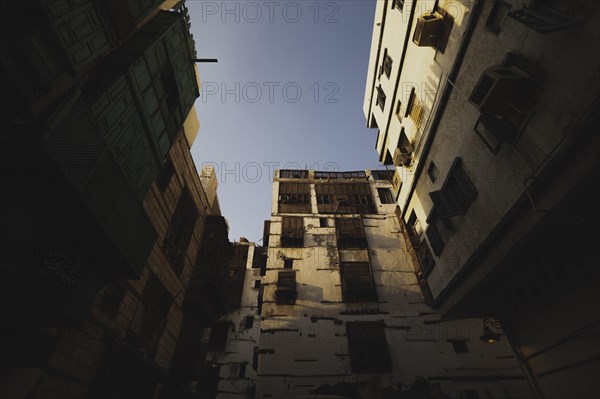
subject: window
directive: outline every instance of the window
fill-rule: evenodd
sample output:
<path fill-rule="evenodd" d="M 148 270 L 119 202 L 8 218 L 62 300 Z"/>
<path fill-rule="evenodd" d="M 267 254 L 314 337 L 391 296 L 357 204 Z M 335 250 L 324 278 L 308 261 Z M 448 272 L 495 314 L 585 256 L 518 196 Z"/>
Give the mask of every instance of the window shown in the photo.
<path fill-rule="evenodd" d="M 260 288 L 261 286 L 261 280 L 255 280 L 254 283 L 254 288 Z"/>
<path fill-rule="evenodd" d="M 315 171 L 314 175 L 316 179 L 352 179 L 356 178 L 358 179 L 362 178 L 366 178 L 366 173 L 363 171 L 359 171 L 337 172 L 319 171 Z"/>
<path fill-rule="evenodd" d="M 322 228 L 327 227 L 328 227 L 328 218 L 319 218 L 320 227 Z"/>
<path fill-rule="evenodd" d="M 291 269 L 293 268 L 293 264 L 294 260 L 292 259 L 287 258 L 285 259 L 284 260 L 284 268 L 287 269 Z"/>
<path fill-rule="evenodd" d="M 419 221 L 417 218 L 415 211 L 413 210 L 410 215 L 407 223 L 408 229 L 409 227 L 408 232 L 411 237 L 412 238 L 416 239 L 420 239 L 422 234 L 421 226 Z"/>
<path fill-rule="evenodd" d="M 432 160 L 429 165 L 427 173 L 432 183 L 436 183 L 435 182 L 439 174 L 439 171 L 436 165 Z"/>
<path fill-rule="evenodd" d="M 383 71 L 385 75 L 389 78 L 391 74 L 392 66 L 393 61 L 387 52 L 387 48 L 384 53 L 383 66 Z"/>
<path fill-rule="evenodd" d="M 290 178 L 303 179 L 307 179 L 308 177 L 308 171 L 306 170 L 280 170 L 279 173 L 279 177 L 282 178 Z"/>
<path fill-rule="evenodd" d="M 209 341 L 209 345 L 214 351 L 219 352 L 224 352 L 226 347 L 227 340 L 228 334 L 231 328 L 232 324 L 231 322 L 218 322 L 216 326 L 212 328 L 210 335 Z"/>
<path fill-rule="evenodd" d="M 411 165 L 413 157 L 413 148 L 411 143 L 407 136 L 406 136 L 404 128 L 402 128 L 396 150 L 395 150 L 393 162 L 395 166 L 401 166 L 408 167 Z"/>
<path fill-rule="evenodd" d="M 282 247 L 302 247 L 304 244 L 304 234 L 303 217 L 284 217 L 282 220 L 282 226 L 281 243 Z"/>
<path fill-rule="evenodd" d="M 456 353 L 468 353 L 468 348 L 466 342 L 463 340 L 448 340 L 452 345 L 455 352 Z"/>
<path fill-rule="evenodd" d="M 278 278 L 276 294 L 276 304 L 284 304 L 291 305 L 295 304 L 297 294 L 296 289 L 296 275 L 294 271 L 282 271 L 278 273 Z"/>
<path fill-rule="evenodd" d="M 415 88 L 416 87 L 412 87 L 411 90 L 407 104 L 405 112 L 404 117 L 408 117 L 411 112 L 416 97 Z"/>
<path fill-rule="evenodd" d="M 378 86 L 377 89 L 377 98 L 376 105 L 379 106 L 382 111 L 383 111 L 385 106 L 386 96 L 381 87 L 382 86 Z"/>
<path fill-rule="evenodd" d="M 424 104 L 418 99 L 416 95 L 415 89 L 413 86 L 408 102 L 406 111 L 405 116 L 409 116 L 415 125 L 418 130 L 421 127 L 424 115 Z"/>
<path fill-rule="evenodd" d="M 188 189 L 184 187 L 172 216 L 163 244 L 165 254 L 171 266 L 178 275 L 183 269 L 185 259 L 188 246 L 193 234 L 193 230 L 199 215 Z"/>
<path fill-rule="evenodd" d="M 377 213 L 373 200 L 371 188 L 368 183 L 355 183 L 343 184 L 323 183 L 321 184 L 315 184 L 315 189 L 317 196 L 317 205 L 319 213 L 336 213 L 340 214 L 347 213 Z"/>
<path fill-rule="evenodd" d="M 310 185 L 307 183 L 299 183 L 281 182 L 279 185 L 279 197 L 278 204 L 280 213 L 310 213 L 311 209 L 310 192 Z"/>
<path fill-rule="evenodd" d="M 451 220 L 440 218 L 435 207 L 433 207 L 426 221 L 429 225 L 426 232 L 427 237 L 433 251 L 438 256 L 441 254 L 445 245 L 454 231 L 454 226 Z"/>
<path fill-rule="evenodd" d="M 423 237 L 419 244 L 416 248 L 416 252 L 417 258 L 419 262 L 420 270 L 423 278 L 426 278 L 430 273 L 435 265 L 435 261 L 432 255 L 429 247 Z"/>
<path fill-rule="evenodd" d="M 254 316 L 246 316 L 244 319 L 244 328 L 249 329 L 253 327 L 254 320 Z"/>
<path fill-rule="evenodd" d="M 368 263 L 341 263 L 340 269 L 341 273 L 342 291 L 343 302 L 377 302 L 377 294 L 370 267 Z"/>
<path fill-rule="evenodd" d="M 405 0 L 393 0 L 393 7 L 397 9 L 402 12 L 404 6 Z"/>
<path fill-rule="evenodd" d="M 378 195 L 382 204 L 392 204 L 395 202 L 391 190 L 388 188 L 377 188 Z"/>
<path fill-rule="evenodd" d="M 159 173 L 156 179 L 156 183 L 160 191 L 164 192 L 168 186 L 171 180 L 174 173 L 174 167 L 170 157 L 167 157 L 165 163 Z"/>
<path fill-rule="evenodd" d="M 477 195 L 477 190 L 461 166 L 462 158 L 456 158 L 443 185 L 441 190 L 436 191 L 429 193 L 438 214 L 441 218 L 445 218 L 465 214 L 470 205 Z"/>
<path fill-rule="evenodd" d="M 372 170 L 371 173 L 373 180 L 383 180 L 390 181 L 393 179 L 394 171 L 390 170 Z"/>
<path fill-rule="evenodd" d="M 396 110 L 395 113 L 399 120 L 401 121 L 402 119 L 402 103 L 399 99 L 396 106 Z"/>
<path fill-rule="evenodd" d="M 431 271 L 435 265 L 435 261 L 424 238 L 420 221 L 417 219 L 415 211 L 413 209 L 407 223 L 407 230 L 411 244 L 412 244 L 419 263 L 420 270 L 422 277 L 426 277 Z"/>
<path fill-rule="evenodd" d="M 435 255 L 439 256 L 444 248 L 444 242 L 437 228 L 434 224 L 430 224 L 426 231 L 426 235 L 432 248 Z"/>
<path fill-rule="evenodd" d="M 508 13 L 508 16 L 536 31 L 544 34 L 566 28 L 581 23 L 584 17 L 585 7 L 576 6 L 577 3 L 572 1 L 548 2 L 536 1 L 529 5 Z M 574 14 L 580 14 L 578 19 Z M 573 6 L 575 5 L 574 9 L 568 9 Z"/>
<path fill-rule="evenodd" d="M 351 369 L 353 373 L 383 373 L 391 371 L 391 360 L 389 354 L 385 333 L 385 326 L 383 321 L 375 322 L 348 322 L 346 325 L 346 332 L 350 353 Z"/>
<path fill-rule="evenodd" d="M 367 248 L 367 242 L 361 220 L 360 218 L 336 218 L 335 222 L 336 224 L 336 230 L 338 245 L 339 248 Z"/>
<path fill-rule="evenodd" d="M 503 0 L 496 0 L 494 3 L 487 20 L 486 25 L 487 29 L 493 33 L 497 35 L 499 34 L 502 26 L 507 15 L 511 8 L 510 4 Z"/>

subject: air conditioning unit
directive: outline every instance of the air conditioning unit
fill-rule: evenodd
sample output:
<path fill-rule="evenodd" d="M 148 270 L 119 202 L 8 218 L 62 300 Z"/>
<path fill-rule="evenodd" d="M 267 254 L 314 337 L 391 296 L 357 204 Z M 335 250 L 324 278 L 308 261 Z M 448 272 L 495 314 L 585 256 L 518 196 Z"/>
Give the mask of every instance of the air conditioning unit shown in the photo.
<path fill-rule="evenodd" d="M 437 46 L 443 29 L 443 16 L 435 11 L 430 11 L 418 17 L 413 37 L 413 41 L 417 46 L 424 47 L 426 46 L 433 47 Z"/>
<path fill-rule="evenodd" d="M 405 146 L 396 148 L 393 159 L 394 165 L 397 166 L 409 167 L 411 165 L 412 161 L 413 149 L 411 145 L 407 145 Z"/>
<path fill-rule="evenodd" d="M 402 180 L 401 178 L 398 170 L 396 170 L 393 177 L 392 182 L 392 188 L 394 195 L 395 199 L 397 199 L 402 185 Z"/>
<path fill-rule="evenodd" d="M 509 103 L 516 99 L 520 87 L 529 79 L 529 75 L 519 69 L 512 67 L 495 66 L 487 69 L 481 76 L 477 84 L 474 88 L 468 100 L 479 109 L 481 113 L 485 113 L 501 115 L 505 114 L 507 108 Z"/>

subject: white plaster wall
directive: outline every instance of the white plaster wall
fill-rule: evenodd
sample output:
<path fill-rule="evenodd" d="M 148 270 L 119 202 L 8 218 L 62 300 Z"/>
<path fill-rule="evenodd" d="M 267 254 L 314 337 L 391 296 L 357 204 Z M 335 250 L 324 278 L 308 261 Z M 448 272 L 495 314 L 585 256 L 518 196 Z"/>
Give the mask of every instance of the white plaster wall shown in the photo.
<path fill-rule="evenodd" d="M 600 43 L 600 34 L 597 27 L 600 22 L 600 7 L 596 6 L 583 25 L 543 35 L 507 17 L 498 37 L 487 30 L 485 25 L 493 2 L 485 2 L 463 64 L 456 80 L 454 93 L 445 110 L 427 161 L 433 160 L 441 171 L 436 183 L 432 184 L 425 170 L 421 175 L 410 205 L 404 206 L 406 219 L 414 208 L 424 230 L 427 226 L 425 219 L 432 206 L 429 192 L 439 189 L 454 158 L 458 156 L 462 157 L 464 167 L 479 192 L 465 215 L 452 218 L 456 230 L 440 257 L 436 257 L 436 266 L 428 278 L 433 295 L 437 296 L 442 291 L 524 191 L 524 181 L 552 150 L 590 104 L 600 90 L 600 53 L 599 46 L 590 46 L 590 43 Z M 516 51 L 541 64 L 548 74 L 541 96 L 535 106 L 535 113 L 522 135 L 514 144 L 504 143 L 497 155 L 492 154 L 473 129 L 480 112 L 467 101 L 472 89 L 485 68 L 501 63 L 506 53 Z M 520 7 L 519 1 L 511 1 L 514 10 Z M 580 58 L 583 62 L 572 62 Z"/>
<path fill-rule="evenodd" d="M 386 149 L 393 156 L 403 128 L 415 151 L 414 160 L 410 167 L 397 167 L 403 182 L 398 201 L 403 210 L 406 206 L 406 202 L 410 188 L 413 183 L 414 172 L 419 162 L 423 145 L 429 132 L 430 121 L 457 54 L 471 14 L 472 2 L 459 0 L 440 0 L 438 7 L 444 10 L 454 17 L 454 22 L 444 54 L 431 47 L 420 47 L 412 42 L 417 19 L 421 14 L 433 10 L 436 1 L 430 0 L 423 1 L 406 2 L 402 12 L 392 7 L 392 1 L 388 2 L 385 21 L 382 20 L 384 14 L 379 10 L 384 2 L 378 2 L 376 20 L 381 26 L 374 26 L 373 39 L 373 46 L 377 46 L 381 35 L 381 50 L 378 60 L 376 56 L 376 47 L 371 50 L 365 102 L 369 101 L 371 105 L 371 112 L 379 128 L 376 140 L 376 147 L 380 160 L 384 160 Z M 418 100 L 425 104 L 425 113 L 419 130 L 409 117 L 398 118 L 397 111 L 398 100 L 402 102 L 402 116 L 404 114 L 411 90 L 414 86 Z M 379 65 L 383 63 L 384 48 L 393 60 L 391 76 L 389 78 L 384 74 L 377 78 L 375 88 L 380 84 L 386 95 L 386 102 L 383 112 L 376 104 L 377 98 L 376 93 L 371 93 L 372 78 L 378 75 Z M 404 63 L 400 71 L 400 64 L 404 50 L 406 51 Z M 409 26 L 410 12 L 414 13 L 413 23 Z M 405 50 L 404 44 L 407 34 L 409 39 Z M 367 115 L 367 126 L 372 115 Z M 366 105 L 365 113 L 369 112 Z"/>
<path fill-rule="evenodd" d="M 481 320 L 441 321 L 435 311 L 424 303 L 415 275 L 411 257 L 407 254 L 407 244 L 403 241 L 398 221 L 394 213 L 394 205 L 381 205 L 377 199 L 378 215 L 363 215 L 363 222 L 369 246 L 369 250 L 337 250 L 334 227 L 319 228 L 318 217 L 332 217 L 332 215 L 305 215 L 305 248 L 280 248 L 281 218 L 277 213 L 272 217 L 266 275 L 263 280 L 265 286 L 260 341 L 259 367 L 256 398 L 311 397 L 309 391 L 325 384 L 333 384 L 340 381 L 353 382 L 374 380 L 380 386 L 409 388 L 416 376 L 423 376 L 439 383 L 443 391 L 455 396 L 463 389 L 478 389 L 482 398 L 486 390 L 496 397 L 503 397 L 505 389 L 513 397 L 530 397 L 524 380 L 499 380 L 491 382 L 456 382 L 456 377 L 496 376 L 505 375 L 520 376 L 521 372 L 507 343 L 502 341 L 495 345 L 487 345 L 479 340 L 482 330 Z M 392 362 L 392 371 L 382 375 L 351 373 L 348 345 L 345 335 L 345 322 L 358 321 L 383 320 Z M 342 303 L 339 267 L 340 258 L 361 260 L 369 257 L 379 298 L 379 303 Z M 276 305 L 275 294 L 278 271 L 283 270 L 283 257 L 294 258 L 293 269 L 297 271 L 297 300 L 295 305 Z M 466 339 L 470 353 L 456 354 L 447 339 Z M 274 197 L 278 187 L 274 183 Z"/>

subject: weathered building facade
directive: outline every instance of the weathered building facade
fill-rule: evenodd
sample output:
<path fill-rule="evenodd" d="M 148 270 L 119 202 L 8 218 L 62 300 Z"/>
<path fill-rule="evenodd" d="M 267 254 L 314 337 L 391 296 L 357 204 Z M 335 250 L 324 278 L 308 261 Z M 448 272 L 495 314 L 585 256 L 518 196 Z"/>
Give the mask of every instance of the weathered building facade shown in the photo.
<path fill-rule="evenodd" d="M 255 258 L 262 249 L 254 244 L 240 238 L 240 242 L 233 243 L 234 255 L 231 260 L 227 272 L 227 278 L 237 283 L 237 291 L 235 309 L 222 316 L 211 330 L 206 344 L 207 350 L 206 360 L 213 369 L 215 379 L 206 388 L 204 393 L 207 398 L 254 398 L 258 353 L 258 344 L 261 322 L 259 309 L 261 286 L 261 275 Z"/>
<path fill-rule="evenodd" d="M 392 190 L 392 175 L 386 171 L 327 172 L 300 170 L 276 170 L 273 192 L 272 216 L 264 242 L 268 244 L 262 303 L 256 398 L 313 397 L 325 395 L 359 398 L 390 397 L 476 397 L 528 397 L 529 387 L 509 344 L 505 341 L 493 346 L 479 340 L 483 327 L 481 319 L 444 319 L 426 303 L 416 276 L 416 258 L 403 232 L 404 227 L 398 217 Z"/>
<path fill-rule="evenodd" d="M 502 326 L 522 363 L 536 397 L 596 397 L 600 390 L 596 376 L 600 371 L 598 340 L 599 297 L 595 288 L 599 283 L 598 257 L 593 248 L 599 237 L 595 227 L 600 218 L 592 203 L 598 199 L 592 192 L 599 175 L 598 152 L 600 142 L 597 135 L 600 53 L 600 9 L 595 1 L 520 2 L 499 0 L 495 1 L 378 1 L 364 105 L 367 126 L 378 129 L 376 147 L 381 161 L 395 172 L 395 197 L 408 238 L 417 254 L 421 286 L 443 317 L 491 317 Z"/>

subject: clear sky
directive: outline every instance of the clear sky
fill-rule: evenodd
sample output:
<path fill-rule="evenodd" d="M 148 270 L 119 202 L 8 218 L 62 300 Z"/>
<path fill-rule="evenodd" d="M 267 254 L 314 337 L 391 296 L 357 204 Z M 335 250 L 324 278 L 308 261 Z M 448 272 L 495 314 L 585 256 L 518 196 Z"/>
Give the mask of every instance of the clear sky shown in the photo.
<path fill-rule="evenodd" d="M 261 245 L 263 221 L 270 218 L 273 169 L 279 168 L 305 168 L 321 170 L 354 170 L 379 168 L 375 148 L 376 130 L 367 129 L 362 108 L 376 1 L 365 0 L 333 1 L 211 1 L 187 0 L 198 58 L 218 58 L 218 64 L 200 64 L 201 95 L 196 104 L 201 128 L 191 151 L 198 168 L 205 164 L 214 164 L 218 169 L 219 185 L 218 194 L 223 214 L 230 222 L 230 240 L 238 240 L 241 235 Z"/>

